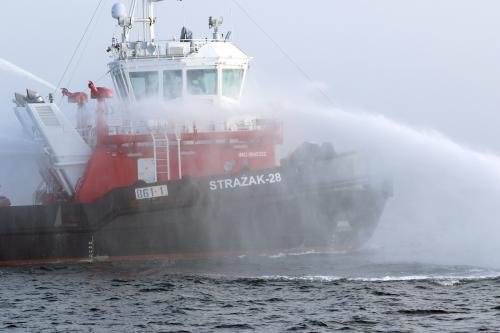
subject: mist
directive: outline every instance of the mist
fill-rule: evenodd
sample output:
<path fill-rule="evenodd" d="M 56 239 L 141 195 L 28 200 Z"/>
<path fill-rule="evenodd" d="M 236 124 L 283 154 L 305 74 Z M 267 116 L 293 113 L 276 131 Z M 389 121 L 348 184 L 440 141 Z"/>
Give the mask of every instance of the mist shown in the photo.
<path fill-rule="evenodd" d="M 453 264 L 482 265 L 500 267 L 500 261 L 495 254 L 500 248 L 496 240 L 500 227 L 497 222 L 500 211 L 496 198 L 500 197 L 500 157 L 490 152 L 477 150 L 458 143 L 431 128 L 417 128 L 397 122 L 385 116 L 366 111 L 353 110 L 349 111 L 327 106 L 314 85 L 301 86 L 302 93 L 288 95 L 282 90 L 277 92 L 255 93 L 256 88 L 251 86 L 242 107 L 229 110 L 205 108 L 202 115 L 196 105 L 184 105 L 180 117 L 173 116 L 174 121 L 215 120 L 206 114 L 216 115 L 217 119 L 242 116 L 249 114 L 280 119 L 284 121 L 285 131 L 285 145 L 279 149 L 284 157 L 303 141 L 332 142 L 337 152 L 360 151 L 367 161 L 372 175 L 391 178 L 394 185 L 394 195 L 389 201 L 378 228 L 368 247 L 375 250 L 388 261 L 409 260 Z M 2 164 L 0 175 L 3 193 L 12 197 L 15 204 L 29 204 L 32 193 L 39 181 L 34 161 L 38 147 L 26 138 L 13 118 L 4 112 L 2 131 L 3 140 L 0 149 Z M 132 108 L 132 117 L 149 118 L 158 118 L 168 113 L 168 105 L 154 105 L 154 101 L 147 101 L 148 113 L 142 115 L 139 109 Z M 9 66 L 10 75 L 23 75 L 45 86 L 50 86 L 32 74 L 17 67 Z"/>
<path fill-rule="evenodd" d="M 497 200 L 500 195 L 500 157 L 493 152 L 457 142 L 431 127 L 418 127 L 395 121 L 386 116 L 365 110 L 346 110 L 330 106 L 315 84 L 305 85 L 295 82 L 295 90 L 270 90 L 263 92 L 258 85 L 251 84 L 241 107 L 225 110 L 214 108 L 204 108 L 202 113 L 196 106 L 190 105 L 177 109 L 182 115 L 175 121 L 189 121 L 195 119 L 204 121 L 249 115 L 284 120 L 285 144 L 279 148 L 281 157 L 285 157 L 305 141 L 320 143 L 331 142 L 338 153 L 354 151 L 360 152 L 368 164 L 371 177 L 392 179 L 394 195 L 389 200 L 377 230 L 367 248 L 388 261 L 410 261 L 458 265 L 473 265 L 493 267 L 500 267 L 500 260 L 496 255 L 500 249 L 497 237 L 500 232 L 498 221 L 500 210 Z M 150 109 L 146 118 L 168 114 L 168 105 Z M 280 86 L 291 87 L 294 83 L 284 82 Z"/>
<path fill-rule="evenodd" d="M 500 249 L 497 236 L 500 232 L 499 220 L 500 208 L 497 202 L 500 192 L 500 157 L 491 152 L 479 151 L 458 143 L 430 128 L 415 128 L 392 120 L 384 116 L 366 112 L 343 110 L 310 104 L 308 105 L 290 105 L 274 106 L 273 110 L 277 116 L 285 119 L 285 153 L 290 151 L 302 140 L 317 142 L 332 142 L 338 152 L 356 150 L 363 154 L 368 163 L 371 175 L 375 177 L 387 177 L 392 179 L 394 195 L 389 200 L 376 233 L 368 246 L 387 260 L 394 261 L 419 261 L 446 264 L 462 264 L 500 267 L 500 260 L 496 254 Z"/>
<path fill-rule="evenodd" d="M 377 4 L 359 0 L 348 4 L 339 1 L 299 4 L 257 2 L 247 5 L 251 13 L 260 13 L 259 21 L 293 56 L 311 76 L 322 80 L 304 85 L 304 79 L 269 44 L 228 1 L 217 1 L 212 6 L 205 4 L 196 11 L 191 10 L 200 3 L 184 1 L 188 7 L 181 12 L 180 7 L 158 8 L 164 17 L 171 17 L 170 21 L 159 22 L 161 29 L 180 27 L 190 10 L 193 16 L 195 32 L 206 31 L 205 16 L 220 13 L 232 17 L 230 26 L 243 49 L 256 57 L 249 75 L 249 90 L 244 95 L 245 103 L 235 114 L 259 114 L 283 119 L 285 123 L 285 145 L 281 149 L 282 156 L 288 154 L 303 141 L 332 142 L 337 151 L 360 151 L 366 157 L 372 173 L 392 177 L 395 194 L 389 201 L 375 235 L 368 246 L 391 260 L 410 260 L 500 267 L 498 242 L 500 209 L 500 159 L 494 150 L 500 147 L 498 135 L 498 59 L 500 43 L 498 37 L 497 3 L 488 0 L 478 7 L 475 3 L 445 1 L 437 5 L 430 1 L 423 1 L 406 7 L 394 1 L 382 1 Z M 76 40 L 71 43 L 56 43 L 54 48 L 48 48 L 46 57 L 34 57 L 24 48 L 8 47 L 1 56 L 13 61 L 0 59 L 0 160 L 0 193 L 10 197 L 15 204 L 30 204 L 32 193 L 40 181 L 33 160 L 37 147 L 27 140 L 13 114 L 11 101 L 14 91 L 22 92 L 27 88 L 39 90 L 44 96 L 55 88 L 49 81 L 56 82 Z M 83 90 L 88 79 L 98 79 L 105 71 L 106 55 L 87 52 L 81 61 L 82 68 L 69 70 L 74 74 L 72 90 Z M 36 49 L 43 49 L 48 37 L 57 41 L 60 25 L 50 24 L 39 34 L 23 24 L 20 28 L 36 35 L 33 42 Z M 80 1 L 77 5 L 87 11 L 77 16 L 78 28 L 63 18 L 75 39 L 88 19 L 88 1 Z M 302 27 L 276 23 L 275 12 L 286 7 L 291 22 L 305 22 Z M 102 50 L 108 45 L 111 34 L 98 34 L 88 48 Z M 100 18 L 94 31 L 109 31 L 114 22 Z M 318 86 L 339 103 L 335 108 L 319 94 Z M 63 103 L 63 109 L 68 115 L 75 111 L 73 107 Z M 198 117 L 200 113 L 192 107 L 187 114 Z M 5 46 L 12 36 L 6 33 L 3 37 Z M 30 70 L 41 74 L 47 81 L 32 75 Z M 306 9 L 316 14 L 302 17 Z M 14 10 L 21 2 L 7 4 Z M 323 45 L 321 52 L 307 52 Z M 31 19 L 42 27 L 34 13 Z M 101 85 L 111 85 L 106 78 Z M 4 17 L 7 22 L 15 18 Z M 36 12 L 44 12 L 38 6 Z"/>

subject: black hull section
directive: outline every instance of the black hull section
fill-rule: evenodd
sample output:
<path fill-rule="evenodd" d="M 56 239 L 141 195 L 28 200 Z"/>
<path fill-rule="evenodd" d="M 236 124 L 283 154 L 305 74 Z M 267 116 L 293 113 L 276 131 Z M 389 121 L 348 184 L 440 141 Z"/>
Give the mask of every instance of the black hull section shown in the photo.
<path fill-rule="evenodd" d="M 258 252 L 289 249 L 304 246 L 331 246 L 341 249 L 354 249 L 364 244 L 374 232 L 390 192 L 388 186 L 376 185 L 365 179 L 335 180 L 333 176 L 316 172 L 328 167 L 328 163 L 323 161 L 322 165 L 300 170 L 292 166 L 208 179 L 184 179 L 180 181 L 167 183 L 168 196 L 140 200 L 136 199 L 135 189 L 143 186 L 117 189 L 94 203 L 85 205 L 63 204 L 55 206 L 32 206 L 4 208 L 0 209 L 0 264 L 6 264 L 103 259 L 137 259 L 167 255 L 188 255 Z"/>

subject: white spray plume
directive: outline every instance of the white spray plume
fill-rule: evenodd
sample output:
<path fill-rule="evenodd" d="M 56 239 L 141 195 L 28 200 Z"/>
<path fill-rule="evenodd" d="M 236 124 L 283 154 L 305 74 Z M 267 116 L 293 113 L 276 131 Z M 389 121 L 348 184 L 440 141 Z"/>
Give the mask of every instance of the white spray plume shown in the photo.
<path fill-rule="evenodd" d="M 24 69 L 23 69 L 16 65 L 4 59 L 0 58 L 0 70 L 5 71 L 24 77 L 41 84 L 49 88 L 54 91 L 58 90 L 57 89 L 56 86 L 45 80 Z"/>
<path fill-rule="evenodd" d="M 394 196 L 389 201 L 372 244 L 382 249 L 388 260 L 419 261 L 453 264 L 468 264 L 500 267 L 500 259 L 497 255 L 500 251 L 500 222 L 500 157 L 495 154 L 464 146 L 433 130 L 416 129 L 379 115 L 362 112 L 348 112 L 344 110 L 294 105 L 274 109 L 278 117 L 285 118 L 286 152 L 294 148 L 301 140 L 330 141 L 336 146 L 338 151 L 359 150 L 369 158 L 371 170 L 375 173 L 383 173 L 392 177 L 394 185 Z"/>

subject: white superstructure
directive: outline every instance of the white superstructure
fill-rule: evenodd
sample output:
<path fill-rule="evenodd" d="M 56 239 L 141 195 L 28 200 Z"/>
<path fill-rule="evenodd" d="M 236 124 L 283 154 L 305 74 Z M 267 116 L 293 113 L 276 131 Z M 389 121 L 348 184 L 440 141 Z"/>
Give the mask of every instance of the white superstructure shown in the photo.
<path fill-rule="evenodd" d="M 131 9 L 127 16 L 124 4 L 114 4 L 112 11 L 112 15 L 123 29 L 121 41 L 114 39 L 108 51 L 113 53 L 114 61 L 108 64 L 118 97 L 129 103 L 149 100 L 174 101 L 197 100 L 207 101 L 215 105 L 233 105 L 239 103 L 246 75 L 251 58 L 229 41 L 230 34 L 221 34 L 219 30 L 223 20 L 209 17 L 209 26 L 213 31 L 212 38 L 194 39 L 191 32 L 184 27 L 180 33 L 179 39 L 164 41 L 155 39 L 155 27 L 154 6 L 155 0 L 142 0 L 143 17 L 135 16 L 138 6 L 137 1 L 133 1 Z M 138 40 L 132 41 L 130 36 L 133 29 L 142 27 L 142 32 Z"/>

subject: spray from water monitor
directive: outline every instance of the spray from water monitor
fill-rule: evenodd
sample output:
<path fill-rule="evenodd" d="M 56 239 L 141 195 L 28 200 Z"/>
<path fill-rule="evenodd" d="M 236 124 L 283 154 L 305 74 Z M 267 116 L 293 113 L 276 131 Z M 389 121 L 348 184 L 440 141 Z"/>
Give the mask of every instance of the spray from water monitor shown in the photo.
<path fill-rule="evenodd" d="M 57 90 L 56 86 L 45 80 L 26 70 L 4 59 L 0 58 L 0 70 L 8 72 L 22 77 L 27 78 L 33 81 L 43 85 L 49 88 L 53 91 Z"/>
<path fill-rule="evenodd" d="M 383 116 L 364 112 L 350 112 L 342 110 L 309 105 L 299 106 L 287 106 L 273 110 L 285 120 L 290 146 L 285 148 L 286 152 L 301 140 L 332 141 L 339 151 L 350 149 L 359 150 L 368 159 L 371 172 L 392 176 L 394 187 L 394 196 L 389 202 L 371 245 L 378 248 L 377 252 L 384 255 L 388 260 L 419 261 L 458 264 L 470 264 L 500 266 L 500 261 L 496 255 L 500 249 L 497 240 L 500 229 L 497 219 L 500 214 L 500 208 L 497 202 L 500 195 L 500 157 L 494 154 L 466 147 L 431 129 L 418 129 L 402 124 Z"/>

